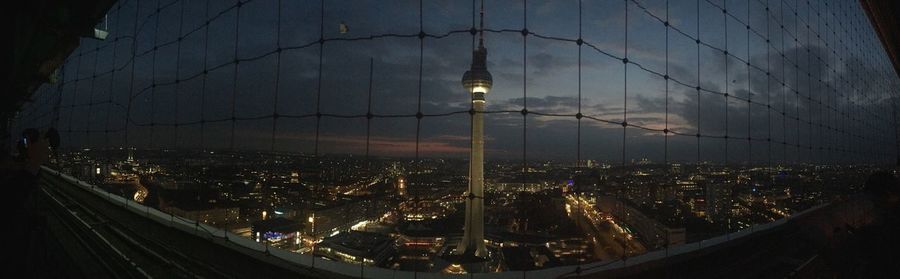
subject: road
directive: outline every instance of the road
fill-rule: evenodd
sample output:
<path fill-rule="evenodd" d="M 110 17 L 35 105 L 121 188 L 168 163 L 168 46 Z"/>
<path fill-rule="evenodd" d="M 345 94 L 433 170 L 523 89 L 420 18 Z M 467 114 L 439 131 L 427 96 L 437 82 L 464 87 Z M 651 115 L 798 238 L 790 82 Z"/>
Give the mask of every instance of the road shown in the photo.
<path fill-rule="evenodd" d="M 623 255 L 632 256 L 642 254 L 646 252 L 646 247 L 621 228 L 610 215 L 597 211 L 595 206 L 586 199 L 572 195 L 566 196 L 566 203 L 570 213 L 570 217 L 579 225 L 582 230 L 591 240 L 593 245 L 595 258 L 599 260 L 620 259 Z"/>

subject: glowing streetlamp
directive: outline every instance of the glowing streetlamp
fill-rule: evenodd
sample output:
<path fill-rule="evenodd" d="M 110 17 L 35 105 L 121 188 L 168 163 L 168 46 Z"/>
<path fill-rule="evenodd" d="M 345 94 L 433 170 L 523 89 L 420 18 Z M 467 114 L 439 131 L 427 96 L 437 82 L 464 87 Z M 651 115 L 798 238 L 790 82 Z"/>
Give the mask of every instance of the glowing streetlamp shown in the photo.
<path fill-rule="evenodd" d="M 310 239 L 312 247 L 311 248 L 313 256 L 314 258 L 315 246 L 316 242 L 315 229 L 315 213 L 312 214 L 312 215 L 308 217 L 308 222 L 310 223 L 311 227 L 311 239 Z"/>

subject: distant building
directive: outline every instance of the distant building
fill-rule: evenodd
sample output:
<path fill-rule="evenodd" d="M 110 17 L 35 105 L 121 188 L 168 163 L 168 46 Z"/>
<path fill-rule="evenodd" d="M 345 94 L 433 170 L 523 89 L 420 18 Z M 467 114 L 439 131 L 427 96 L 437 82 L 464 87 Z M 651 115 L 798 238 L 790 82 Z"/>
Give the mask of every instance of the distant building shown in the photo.
<path fill-rule="evenodd" d="M 285 248 L 289 248 L 295 245 L 294 247 L 299 248 L 301 233 L 299 233 L 303 230 L 304 226 L 301 222 L 284 218 L 273 218 L 270 219 L 254 221 L 251 225 L 251 233 L 254 240 L 258 242 L 264 242 L 274 246 Z"/>
<path fill-rule="evenodd" d="M 416 221 L 429 220 L 443 218 L 455 212 L 455 209 L 447 201 L 443 201 L 427 199 L 422 199 L 412 198 L 414 199 L 407 200 L 400 203 L 398 208 L 405 220 L 410 221 Z"/>
<path fill-rule="evenodd" d="M 394 246 L 394 240 L 388 236 L 376 233 L 357 231 L 342 232 L 330 237 L 326 237 L 322 242 L 317 245 L 316 254 L 321 256 L 340 261 L 371 266 L 384 266 L 393 255 L 395 251 Z"/>
<path fill-rule="evenodd" d="M 560 262 L 548 248 L 544 246 L 532 246 L 530 247 L 522 246 L 508 247 L 504 247 L 500 249 L 504 264 L 506 270 L 533 270 L 561 266 Z"/>
<path fill-rule="evenodd" d="M 434 266 L 434 259 L 445 245 L 448 234 L 458 235 L 461 231 L 448 228 L 448 223 L 446 219 L 430 220 L 422 221 L 410 221 L 404 222 L 398 228 L 398 234 L 396 235 L 398 251 L 394 261 L 395 267 L 403 270 L 426 271 L 431 270 Z"/>
<path fill-rule="evenodd" d="M 352 226 L 360 222 L 377 218 L 384 215 L 392 208 L 393 204 L 380 197 L 358 197 L 344 196 L 335 201 L 318 201 L 314 204 L 310 206 L 304 214 L 311 224 L 306 230 L 307 234 L 319 238 L 333 233 L 339 231 L 350 230 Z"/>
<path fill-rule="evenodd" d="M 240 217 L 240 208 L 236 207 L 216 207 L 194 206 L 187 204 L 182 205 L 161 207 L 160 210 L 166 213 L 173 214 L 187 219 L 194 220 L 207 224 L 215 226 L 224 227 L 225 225 L 234 223 L 239 221 Z"/>
<path fill-rule="evenodd" d="M 549 241 L 546 246 L 562 264 L 578 264 L 587 262 L 592 259 L 591 251 L 589 242 L 582 237 L 563 237 L 565 238 L 560 238 Z"/>
<path fill-rule="evenodd" d="M 530 192 L 538 192 L 550 189 L 559 188 L 562 184 L 549 181 L 530 181 L 526 182 L 516 181 L 495 181 L 497 182 L 488 181 L 486 187 L 488 192 L 510 192 L 514 193 L 523 191 Z"/>
<path fill-rule="evenodd" d="M 406 179 L 403 177 L 398 177 L 396 183 L 396 187 L 397 195 L 402 197 L 406 196 L 406 192 L 407 186 Z"/>
<path fill-rule="evenodd" d="M 733 204 L 733 189 L 731 185 L 720 183 L 713 183 L 706 185 L 706 216 L 709 221 L 714 223 L 717 222 L 722 221 L 728 218 Z"/>
<path fill-rule="evenodd" d="M 654 249 L 669 245 L 681 244 L 685 242 L 684 235 L 684 228 L 671 228 L 646 215 L 638 209 L 612 197 L 602 196 L 596 198 L 597 202 L 596 205 L 602 211 L 612 214 L 617 220 L 621 220 L 634 230 L 637 235 L 642 236 L 645 244 L 650 248 Z"/>
<path fill-rule="evenodd" d="M 300 182 L 300 172 L 298 171 L 292 171 L 290 177 L 290 183 L 293 184 L 299 184 Z"/>
<path fill-rule="evenodd" d="M 670 172 L 673 174 L 681 174 L 682 170 L 682 165 L 678 163 L 672 163 L 670 166 Z"/>
<path fill-rule="evenodd" d="M 540 235 L 516 233 L 504 231 L 498 231 L 488 234 L 487 240 L 491 247 L 495 247 L 507 253 L 530 253 L 533 264 L 530 268 L 527 262 L 520 262 L 524 259 L 529 259 L 527 255 L 504 255 L 505 260 L 520 261 L 507 266 L 512 270 L 526 270 L 535 269 L 541 267 L 549 267 L 560 265 L 578 264 L 587 262 L 592 259 L 592 252 L 590 248 L 590 244 L 581 236 L 574 233 L 570 235 Z M 502 250 L 509 247 L 518 247 L 539 248 L 536 250 L 523 250 L 519 249 L 509 250 Z M 543 255 L 547 259 L 541 259 L 537 254 Z"/>

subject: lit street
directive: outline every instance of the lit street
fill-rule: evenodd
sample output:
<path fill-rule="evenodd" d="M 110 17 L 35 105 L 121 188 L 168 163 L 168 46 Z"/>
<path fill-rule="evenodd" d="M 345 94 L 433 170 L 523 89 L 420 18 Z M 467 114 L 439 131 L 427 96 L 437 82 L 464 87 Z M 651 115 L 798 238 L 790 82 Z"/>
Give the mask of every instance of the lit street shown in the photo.
<path fill-rule="evenodd" d="M 624 254 L 630 257 L 635 255 L 644 254 L 646 250 L 643 245 L 629 234 L 621 230 L 613 221 L 611 216 L 598 211 L 587 200 L 572 195 L 566 196 L 567 207 L 571 210 L 570 218 L 574 218 L 584 232 L 593 242 L 594 254 L 599 260 L 618 259 Z M 623 253 L 627 250 L 627 254 Z M 623 241 L 625 244 L 623 248 Z"/>

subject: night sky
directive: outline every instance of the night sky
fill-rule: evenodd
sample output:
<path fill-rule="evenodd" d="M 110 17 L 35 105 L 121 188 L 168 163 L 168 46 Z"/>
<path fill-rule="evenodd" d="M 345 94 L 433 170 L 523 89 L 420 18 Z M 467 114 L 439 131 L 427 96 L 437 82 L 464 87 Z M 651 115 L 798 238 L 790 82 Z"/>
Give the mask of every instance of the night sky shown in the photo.
<path fill-rule="evenodd" d="M 742 163 L 789 162 L 892 161 L 896 150 L 890 96 L 897 94 L 900 82 L 857 1 L 776 1 L 670 1 L 599 1 L 582 1 L 560 1 L 487 1 L 484 5 L 488 67 L 494 78 L 493 90 L 487 95 L 487 111 L 517 111 L 485 115 L 486 159 L 522 159 L 524 103 L 531 112 L 569 115 L 561 117 L 528 114 L 526 139 L 528 159 L 575 160 L 579 153 L 577 112 L 610 122 L 581 119 L 580 158 L 619 162 L 637 159 Z M 62 96 L 58 127 L 62 131 L 66 147 L 105 147 L 243 149 L 315 153 L 316 117 L 278 118 L 273 132 L 273 113 L 288 116 L 324 114 L 364 116 L 368 112 L 369 62 L 373 60 L 371 112 L 377 115 L 439 114 L 469 110 L 470 97 L 459 82 L 470 63 L 474 37 L 467 31 L 477 24 L 472 1 L 423 1 L 421 27 L 419 1 L 326 1 L 323 20 L 321 1 L 284 1 L 280 1 L 255 0 L 235 8 L 232 1 L 124 1 L 113 7 L 108 16 L 109 39 L 101 41 L 86 38 L 69 58 L 62 75 L 65 85 L 47 84 L 36 92 L 34 103 L 23 109 L 20 126 L 49 126 L 54 115 L 48 113 Z M 419 128 L 419 156 L 467 158 L 469 147 L 469 114 L 422 118 Z M 371 155 L 407 157 L 416 156 L 416 117 L 371 119 Z M 319 154 L 365 154 L 367 118 L 322 117 L 319 127 Z M 679 136 L 619 125 L 625 120 L 630 125 L 705 137 Z M 136 58 L 131 64 L 135 20 L 137 24 Z M 132 124 L 124 131 L 130 95 Z M 865 155 L 837 152 L 834 147 L 869 153 Z M 235 122 L 232 142 L 232 107 L 236 118 L 259 118 Z M 419 30 L 442 38 L 418 39 Z M 320 29 L 327 41 L 322 47 L 320 72 Z M 404 37 L 368 38 L 385 34 L 411 35 Z M 263 57 L 234 64 L 235 55 L 239 58 Z M 339 33 L 341 21 L 350 28 L 346 34 Z M 584 42 L 579 61 L 579 33 Z M 521 36 L 524 25 L 532 34 Z M 561 38 L 572 41 L 546 39 L 539 36 Z"/>

